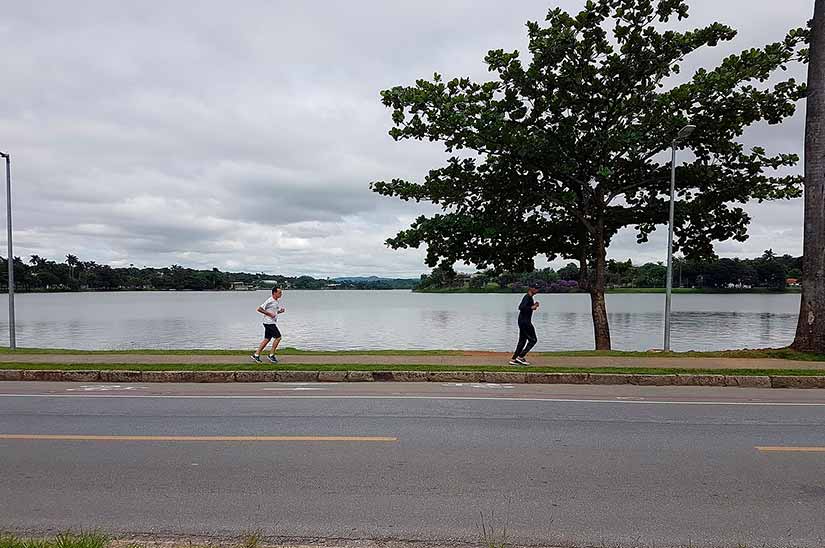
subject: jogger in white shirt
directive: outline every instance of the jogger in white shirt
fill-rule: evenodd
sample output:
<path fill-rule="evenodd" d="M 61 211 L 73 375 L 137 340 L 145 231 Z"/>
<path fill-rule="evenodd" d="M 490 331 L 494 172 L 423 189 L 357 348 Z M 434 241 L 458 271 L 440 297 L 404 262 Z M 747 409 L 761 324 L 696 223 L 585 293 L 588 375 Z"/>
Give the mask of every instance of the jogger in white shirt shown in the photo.
<path fill-rule="evenodd" d="M 285 312 L 285 310 L 280 304 L 280 299 L 283 293 L 279 287 L 272 288 L 272 296 L 257 308 L 257 312 L 264 315 L 263 323 L 264 327 L 264 337 L 257 350 L 250 356 L 254 361 L 261 363 L 260 353 L 264 350 L 271 340 L 273 341 L 269 359 L 273 363 L 278 363 L 275 353 L 281 340 L 281 334 L 277 326 L 277 316 Z"/>

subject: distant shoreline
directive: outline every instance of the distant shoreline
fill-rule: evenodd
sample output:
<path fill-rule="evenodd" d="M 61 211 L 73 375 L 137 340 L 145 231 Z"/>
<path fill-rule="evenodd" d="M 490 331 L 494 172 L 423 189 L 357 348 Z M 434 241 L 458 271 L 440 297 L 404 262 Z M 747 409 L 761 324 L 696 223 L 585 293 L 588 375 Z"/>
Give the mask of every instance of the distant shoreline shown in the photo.
<path fill-rule="evenodd" d="M 145 293 L 253 293 L 261 291 L 270 291 L 270 287 L 261 287 L 263 288 L 238 290 L 228 289 L 143 289 L 134 288 L 114 289 L 92 289 L 72 290 L 60 289 L 50 290 L 44 289 L 24 290 L 17 288 L 15 290 L 15 295 L 22 294 L 68 294 L 91 293 L 124 293 L 128 292 Z M 353 287 L 331 288 L 319 288 L 315 289 L 305 288 L 292 288 L 284 287 L 284 291 L 328 291 L 332 292 L 347 291 L 413 291 L 409 288 L 361 288 Z M 9 294 L 5 287 L 0 293 L 0 295 Z"/>
<path fill-rule="evenodd" d="M 673 288 L 672 293 L 677 294 L 801 294 L 801 287 L 791 287 L 783 290 L 776 290 L 765 288 L 741 289 L 706 288 Z M 525 290 L 508 288 L 502 289 L 470 288 L 442 288 L 440 289 L 414 289 L 413 292 L 417 293 L 440 294 L 512 294 L 521 293 Z M 607 294 L 662 294 L 666 293 L 666 288 L 614 288 L 605 290 Z M 566 292 L 543 293 L 546 294 L 587 294 L 583 291 L 570 291 Z"/>
<path fill-rule="evenodd" d="M 410 291 L 414 293 L 429 294 L 521 294 L 524 290 L 520 289 L 502 288 L 498 289 L 472 288 L 411 289 L 405 288 L 362 288 L 348 287 L 346 288 L 320 288 L 316 289 L 298 288 L 284 288 L 288 291 L 327 291 L 331 292 L 348 291 Z M 141 289 L 129 288 L 125 289 L 43 290 L 44 289 L 29 290 L 16 289 L 14 294 L 63 294 L 86 293 L 123 293 L 127 292 L 150 293 L 249 293 L 269 290 L 262 288 L 250 290 L 212 289 L 197 290 L 187 289 Z M 783 290 L 776 290 L 765 288 L 743 289 L 698 288 L 673 288 L 673 294 L 801 294 L 801 287 L 790 287 Z M 665 294 L 665 288 L 615 288 L 606 290 L 606 294 Z M 541 294 L 563 295 L 568 294 L 588 294 L 584 291 L 570 291 L 568 292 L 546 292 Z M 0 295 L 9 293 L 5 290 L 1 290 Z"/>

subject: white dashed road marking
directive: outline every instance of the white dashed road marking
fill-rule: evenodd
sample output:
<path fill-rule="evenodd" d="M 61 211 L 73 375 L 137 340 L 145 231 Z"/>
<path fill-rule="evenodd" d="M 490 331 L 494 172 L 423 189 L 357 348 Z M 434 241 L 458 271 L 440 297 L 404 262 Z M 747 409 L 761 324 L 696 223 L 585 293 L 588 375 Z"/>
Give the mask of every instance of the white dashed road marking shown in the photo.
<path fill-rule="evenodd" d="M 467 387 L 479 389 L 510 389 L 515 388 L 510 384 L 486 383 L 443 383 L 442 386 L 449 387 Z"/>
<path fill-rule="evenodd" d="M 143 389 L 143 386 L 136 386 L 130 385 L 126 386 L 122 385 L 81 385 L 77 388 L 69 388 L 65 391 L 72 392 L 76 391 L 89 392 L 102 392 L 111 391 L 132 390 Z"/>
<path fill-rule="evenodd" d="M 301 386 L 301 387 L 277 388 L 264 388 L 263 391 L 320 391 L 325 390 L 328 388 L 320 387 L 305 387 Z"/>

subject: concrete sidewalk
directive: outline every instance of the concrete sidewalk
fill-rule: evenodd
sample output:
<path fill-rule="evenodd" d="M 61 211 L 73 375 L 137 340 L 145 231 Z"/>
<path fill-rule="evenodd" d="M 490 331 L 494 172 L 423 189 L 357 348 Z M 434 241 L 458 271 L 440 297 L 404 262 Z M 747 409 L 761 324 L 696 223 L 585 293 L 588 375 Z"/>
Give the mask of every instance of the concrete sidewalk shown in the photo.
<path fill-rule="evenodd" d="M 530 362 L 536 367 L 592 368 L 615 367 L 722 370 L 745 369 L 767 369 L 776 370 L 789 369 L 825 371 L 825 362 L 756 358 L 627 357 L 620 356 L 530 356 Z M 462 367 L 467 366 L 508 366 L 509 353 L 468 353 L 463 355 L 316 355 L 289 354 L 279 356 L 280 363 L 287 365 L 309 365 L 332 364 L 361 365 L 434 365 Z M 102 364 L 204 364 L 227 365 L 236 364 L 251 365 L 250 356 L 187 354 L 183 355 L 133 354 L 27 354 L 1 353 L 0 363 L 50 364 L 54 363 L 87 365 Z"/>

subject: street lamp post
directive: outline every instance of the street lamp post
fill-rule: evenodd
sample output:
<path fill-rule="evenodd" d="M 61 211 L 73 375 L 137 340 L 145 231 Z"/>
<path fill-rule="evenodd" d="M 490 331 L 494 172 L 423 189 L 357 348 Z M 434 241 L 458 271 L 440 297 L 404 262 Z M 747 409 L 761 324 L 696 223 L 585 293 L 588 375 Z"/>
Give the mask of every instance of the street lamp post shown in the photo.
<path fill-rule="evenodd" d="M 664 346 L 664 351 L 668 353 L 671 349 L 670 343 L 671 337 L 671 311 L 672 289 L 672 278 L 673 270 L 672 266 L 674 221 L 675 184 L 676 172 L 676 145 L 693 133 L 697 126 L 687 125 L 681 129 L 672 143 L 672 156 L 670 194 L 668 236 L 667 269 L 665 311 Z"/>
<path fill-rule="evenodd" d="M 11 154 L 0 152 L 0 157 L 4 158 L 6 163 L 7 217 L 8 258 L 7 262 L 8 278 L 9 327 L 10 349 L 15 351 L 16 345 L 15 311 L 14 304 L 14 290 L 15 286 L 14 277 L 14 262 L 12 234 L 12 217 L 11 194 L 10 155 Z"/>

